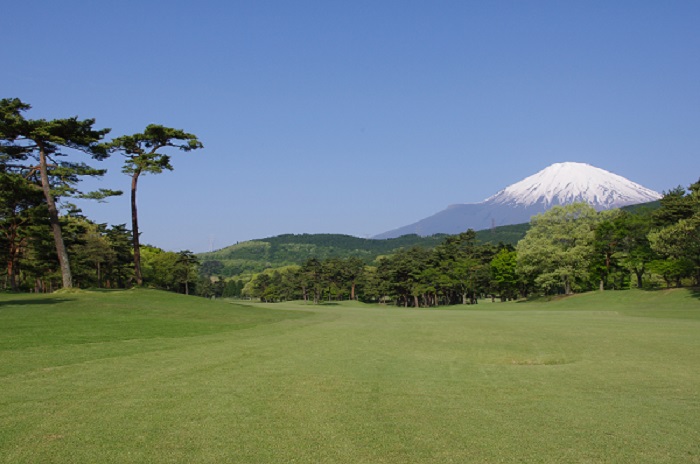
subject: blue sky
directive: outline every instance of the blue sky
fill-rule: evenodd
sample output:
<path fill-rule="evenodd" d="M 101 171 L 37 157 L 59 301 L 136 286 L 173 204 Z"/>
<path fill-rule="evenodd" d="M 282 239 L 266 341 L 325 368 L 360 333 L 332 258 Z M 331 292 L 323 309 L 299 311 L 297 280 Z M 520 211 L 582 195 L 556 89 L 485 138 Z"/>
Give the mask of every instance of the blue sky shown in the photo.
<path fill-rule="evenodd" d="M 700 177 L 700 6 L 699 1 L 332 1 L 137 1 L 106 2 L 30 0 L 4 3 L 0 20 L 2 31 L 0 97 L 18 97 L 34 106 L 28 117 L 51 118 L 74 116 L 97 119 L 96 127 L 110 127 L 114 136 L 142 131 L 151 122 L 195 132 L 206 149 L 173 155 L 174 171 L 140 179 L 139 204 L 142 241 L 173 250 L 207 251 L 240 241 L 288 233 L 344 233 L 365 237 L 399 227 L 436 213 L 452 203 L 477 202 L 555 162 L 579 161 L 603 168 L 659 191 L 694 182 Z M 112 224 L 129 223 L 128 196 L 102 203 L 80 204 L 91 219 Z M 101 181 L 85 185 L 128 190 L 128 178 L 119 171 L 123 160 L 115 157 L 103 163 L 110 171 Z"/>

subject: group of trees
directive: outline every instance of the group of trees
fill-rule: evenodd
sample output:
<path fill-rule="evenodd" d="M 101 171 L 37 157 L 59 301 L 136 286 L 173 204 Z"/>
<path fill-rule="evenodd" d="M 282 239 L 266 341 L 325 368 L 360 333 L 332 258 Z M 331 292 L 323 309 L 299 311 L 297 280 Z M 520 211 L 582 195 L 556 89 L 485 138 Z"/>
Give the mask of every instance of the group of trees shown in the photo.
<path fill-rule="evenodd" d="M 554 208 L 548 212 L 533 218 L 531 228 L 517 246 L 517 271 L 527 286 L 544 293 L 569 293 L 594 289 L 622 289 L 634 285 L 641 288 L 658 286 L 660 280 L 664 286 L 681 286 L 684 282 L 700 286 L 700 181 L 687 189 L 679 186 L 663 195 L 658 209 L 641 208 L 633 211 L 615 210 L 596 212 L 589 206 L 580 204 Z"/>
<path fill-rule="evenodd" d="M 683 278 L 692 278 L 695 285 L 700 285 L 700 181 L 690 186 L 688 193 L 681 186 L 666 194 L 662 200 L 662 207 L 653 217 L 654 228 L 647 236 L 653 254 L 656 259 L 650 261 L 652 270 L 663 277 L 669 287 L 673 281 L 679 287 Z"/>
<path fill-rule="evenodd" d="M 231 250 L 238 253 L 263 251 L 268 258 L 284 259 L 292 249 L 325 250 L 326 256 L 310 256 L 304 263 L 265 270 L 245 282 L 241 279 L 225 279 L 226 264 L 216 260 L 205 261 L 202 267 L 191 251 L 169 252 L 140 244 L 136 196 L 140 176 L 173 169 L 166 148 L 189 152 L 203 147 L 195 135 L 152 123 L 141 133 L 104 140 L 110 129 L 95 129 L 95 119 L 66 118 L 49 120 L 24 118 L 31 106 L 18 99 L 1 99 L 0 104 L 0 257 L 4 262 L 3 288 L 39 292 L 75 286 L 120 288 L 145 284 L 164 289 L 208 296 L 250 296 L 266 301 L 301 299 L 318 303 L 325 300 L 354 299 L 365 301 L 389 301 L 402 306 L 430 306 L 473 303 L 488 295 L 506 300 L 534 293 L 554 294 L 599 289 L 619 289 L 637 286 L 700 284 L 700 183 L 666 192 L 657 210 L 598 212 L 583 203 L 557 207 L 532 219 L 530 229 L 517 246 L 481 244 L 472 230 L 453 236 L 431 238 L 437 245 L 404 247 L 369 263 L 370 251 L 361 249 L 362 239 L 327 235 L 322 243 L 308 243 L 308 236 L 283 236 L 260 243 L 262 247 Z M 84 193 L 78 187 L 83 176 L 102 176 L 107 172 L 80 161 L 81 156 L 98 162 L 116 153 L 125 157 L 122 172 L 131 177 L 131 231 L 125 225 L 109 226 L 90 221 L 68 202 L 72 198 L 100 200 L 123 192 L 107 189 Z M 331 257 L 337 247 L 350 249 L 343 257 Z M 382 242 L 372 241 L 371 247 L 387 246 Z"/>
<path fill-rule="evenodd" d="M 357 257 L 317 259 L 313 257 L 301 266 L 294 265 L 276 269 L 271 269 L 257 275 L 243 288 L 243 294 L 270 302 L 297 299 L 315 303 L 338 300 L 358 300 L 368 302 L 382 302 L 391 301 L 403 306 L 434 306 L 463 303 L 475 303 L 492 288 L 501 289 L 497 292 L 503 299 L 515 297 L 518 291 L 517 284 L 511 288 L 507 278 L 500 268 L 498 259 L 502 259 L 514 250 L 506 245 L 478 245 L 475 232 L 470 230 L 458 235 L 446 237 L 442 243 L 432 249 L 414 246 L 380 258 L 377 265 L 368 265 Z"/>
<path fill-rule="evenodd" d="M 647 288 L 662 285 L 700 284 L 700 182 L 692 185 L 688 191 L 679 187 L 665 194 L 658 209 L 642 208 L 633 211 L 615 210 L 598 212 L 582 203 L 555 207 L 543 214 L 533 217 L 530 229 L 517 246 L 480 244 L 473 231 L 446 237 L 442 243 L 432 248 L 414 246 L 380 258 L 372 266 L 355 257 L 345 258 L 310 259 L 302 266 L 293 265 L 265 271 L 254 276 L 243 289 L 242 294 L 270 302 L 298 299 L 316 303 L 333 300 L 354 299 L 369 302 L 391 302 L 400 306 L 425 307 L 453 304 L 474 304 L 483 296 L 507 300 L 534 294 L 562 294 L 599 289 Z"/>
<path fill-rule="evenodd" d="M 152 124 L 141 133 L 104 140 L 110 129 L 94 129 L 95 120 L 75 117 L 49 120 L 25 118 L 25 113 L 31 109 L 30 105 L 15 99 L 0 99 L 0 253 L 5 263 L 4 288 L 13 290 L 30 289 L 41 291 L 78 286 L 124 286 L 145 283 L 140 248 L 136 195 L 139 175 L 149 173 L 155 174 L 172 169 L 169 156 L 161 150 L 168 147 L 189 151 L 203 147 L 195 136 L 180 130 Z M 131 177 L 132 230 L 127 230 L 125 225 L 109 227 L 93 223 L 81 215 L 68 201 L 72 198 L 101 200 L 114 195 L 121 195 L 121 191 L 105 189 L 84 193 L 77 187 L 84 176 L 100 177 L 107 172 L 79 160 L 81 154 L 94 161 L 102 161 L 115 152 L 125 157 L 123 172 Z M 189 291 L 192 271 L 185 272 L 183 267 L 195 268 L 192 253 L 184 252 L 176 255 L 173 278 L 184 285 L 185 292 Z M 152 282 L 160 282 L 159 274 Z"/>

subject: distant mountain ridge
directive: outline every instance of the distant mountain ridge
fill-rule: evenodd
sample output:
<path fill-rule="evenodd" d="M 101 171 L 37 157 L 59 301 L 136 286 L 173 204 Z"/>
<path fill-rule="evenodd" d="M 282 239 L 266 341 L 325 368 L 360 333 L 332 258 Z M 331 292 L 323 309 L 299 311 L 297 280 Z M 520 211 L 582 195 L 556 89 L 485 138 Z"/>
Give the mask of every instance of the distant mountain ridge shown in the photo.
<path fill-rule="evenodd" d="M 623 177 L 585 163 L 565 162 L 551 165 L 537 173 L 507 187 L 480 203 L 450 205 L 448 208 L 420 221 L 377 235 L 374 239 L 387 239 L 409 234 L 428 236 L 436 234 L 457 234 L 468 229 L 481 230 L 494 227 L 528 222 L 533 215 L 543 212 L 554 206 L 582 202 L 589 204 L 598 210 L 608 209 L 654 201 L 661 198 L 661 194 L 631 181 Z"/>

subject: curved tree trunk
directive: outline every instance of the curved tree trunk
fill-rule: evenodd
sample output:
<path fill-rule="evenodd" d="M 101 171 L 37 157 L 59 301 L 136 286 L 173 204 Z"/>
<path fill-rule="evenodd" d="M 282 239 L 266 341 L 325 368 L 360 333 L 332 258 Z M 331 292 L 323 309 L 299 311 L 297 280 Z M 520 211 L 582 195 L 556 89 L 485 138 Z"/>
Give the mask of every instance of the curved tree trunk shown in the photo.
<path fill-rule="evenodd" d="M 134 267 L 136 282 L 139 287 L 143 284 L 143 281 L 140 263 L 140 244 L 139 240 L 138 217 L 136 200 L 136 196 L 138 179 L 141 171 L 138 169 L 132 174 L 131 191 L 131 202 L 132 224 L 133 246 Z"/>
<path fill-rule="evenodd" d="M 39 155 L 40 153 L 40 173 L 42 185 L 42 189 L 48 206 L 49 220 L 53 234 L 62 277 L 63 288 L 72 288 L 72 275 L 68 256 L 62 235 L 58 212 L 53 196 L 51 195 L 47 169 L 47 162 L 43 147 L 40 146 Z"/>

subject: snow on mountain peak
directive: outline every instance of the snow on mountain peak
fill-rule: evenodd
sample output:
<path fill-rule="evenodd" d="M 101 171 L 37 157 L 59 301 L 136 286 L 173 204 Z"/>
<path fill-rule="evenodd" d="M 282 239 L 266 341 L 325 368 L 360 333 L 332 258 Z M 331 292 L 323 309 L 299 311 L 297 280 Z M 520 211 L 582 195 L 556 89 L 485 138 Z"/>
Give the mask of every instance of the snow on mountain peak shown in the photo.
<path fill-rule="evenodd" d="M 659 193 L 646 188 L 623 177 L 585 163 L 572 162 L 554 163 L 537 173 L 507 187 L 496 194 L 486 199 L 483 203 L 504 204 L 524 207 L 541 204 L 548 208 L 554 205 L 561 205 L 576 202 L 585 202 L 599 209 L 606 209 L 653 201 L 662 197 Z"/>

